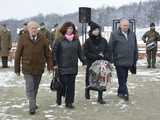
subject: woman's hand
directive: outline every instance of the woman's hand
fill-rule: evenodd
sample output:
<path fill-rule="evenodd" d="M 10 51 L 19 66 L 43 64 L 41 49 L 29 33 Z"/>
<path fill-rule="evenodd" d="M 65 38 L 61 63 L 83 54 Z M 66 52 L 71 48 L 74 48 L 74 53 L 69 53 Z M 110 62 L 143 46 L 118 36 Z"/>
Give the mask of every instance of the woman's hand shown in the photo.
<path fill-rule="evenodd" d="M 58 69 L 58 66 L 54 66 L 53 69 L 56 70 Z"/>

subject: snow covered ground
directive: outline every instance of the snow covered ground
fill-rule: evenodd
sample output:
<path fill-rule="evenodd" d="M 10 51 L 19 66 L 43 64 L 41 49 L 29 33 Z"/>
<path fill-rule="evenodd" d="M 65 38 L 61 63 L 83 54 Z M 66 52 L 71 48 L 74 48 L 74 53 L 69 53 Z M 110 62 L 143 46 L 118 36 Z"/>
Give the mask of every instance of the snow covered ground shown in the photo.
<path fill-rule="evenodd" d="M 37 101 L 39 106 L 36 116 L 30 116 L 28 113 L 28 103 L 26 99 L 25 93 L 24 80 L 22 75 L 18 78 L 14 73 L 12 67 L 8 69 L 4 69 L 0 68 L 0 89 L 1 93 L 0 102 L 0 120 L 83 120 L 103 120 L 107 119 L 118 120 L 159 120 L 160 116 L 160 108 L 159 104 L 160 94 L 160 62 L 159 58 L 157 64 L 158 69 L 146 69 L 146 60 L 142 60 L 138 61 L 138 72 L 136 76 L 129 74 L 128 82 L 130 97 L 130 101 L 126 102 L 122 100 L 117 97 L 117 78 L 114 70 L 113 74 L 112 83 L 108 88 L 104 95 L 104 100 L 105 98 L 106 103 L 105 105 L 101 105 L 97 103 L 97 92 L 91 92 L 91 100 L 85 100 L 84 95 L 84 89 L 85 67 L 80 67 L 79 73 L 77 77 L 76 84 L 76 91 L 75 110 L 69 110 L 64 107 L 64 104 L 60 106 L 57 106 L 55 100 L 56 102 L 55 92 L 51 92 L 49 88 L 50 83 L 52 75 L 46 72 L 44 73 L 40 87 Z"/>
<path fill-rule="evenodd" d="M 35 116 L 30 116 L 28 113 L 28 102 L 25 95 L 25 89 L 23 75 L 17 77 L 14 73 L 13 67 L 14 61 L 10 61 L 9 64 L 10 68 L 6 69 L 0 68 L 0 90 L 1 94 L 0 101 L 0 120 L 107 120 L 105 119 L 112 120 L 156 120 L 160 120 L 160 105 L 159 107 L 160 101 L 160 58 L 157 59 L 157 69 L 146 69 L 146 58 L 142 60 L 139 60 L 137 64 L 138 66 L 137 75 L 132 75 L 129 73 L 128 83 L 130 96 L 130 101 L 126 102 L 122 100 L 117 97 L 117 89 L 118 85 L 115 70 L 113 73 L 112 81 L 111 85 L 107 87 L 107 91 L 104 94 L 104 98 L 107 104 L 103 105 L 99 105 L 97 102 L 97 92 L 91 92 L 91 99 L 86 101 L 84 97 L 85 71 L 85 67 L 79 67 L 79 74 L 77 75 L 76 86 L 76 91 L 75 110 L 69 110 L 64 107 L 64 104 L 60 106 L 56 106 L 56 96 L 55 92 L 51 92 L 49 88 L 52 77 L 52 75 L 46 72 L 44 73 L 40 87 L 37 101 L 39 105 L 39 108 Z M 139 44 L 143 44 L 140 39 L 144 32 L 148 30 L 148 27 L 143 29 L 137 29 L 137 36 Z M 110 33 L 102 33 L 107 39 L 109 34 Z M 158 27 L 157 30 L 160 30 Z M 1 67 L 1 60 L 0 65 Z"/>

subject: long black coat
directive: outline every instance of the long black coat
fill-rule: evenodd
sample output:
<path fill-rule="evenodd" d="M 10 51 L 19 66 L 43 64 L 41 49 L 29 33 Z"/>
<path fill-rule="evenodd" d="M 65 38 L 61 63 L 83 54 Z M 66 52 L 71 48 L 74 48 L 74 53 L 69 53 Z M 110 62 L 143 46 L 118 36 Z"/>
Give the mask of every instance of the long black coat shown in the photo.
<path fill-rule="evenodd" d="M 135 33 L 134 33 L 130 31 L 129 30 L 127 35 L 128 37 L 128 41 L 125 37 L 121 31 L 120 29 L 119 31 L 118 31 L 111 33 L 110 40 L 109 39 L 109 44 L 111 51 L 112 55 L 112 59 L 115 65 L 118 66 L 125 66 L 127 67 L 132 66 L 137 63 L 136 62 L 138 58 L 138 54 L 137 41 Z"/>
<path fill-rule="evenodd" d="M 86 41 L 84 45 L 84 54 L 87 60 L 87 64 L 90 65 L 95 61 L 98 60 L 106 60 L 110 61 L 109 47 L 108 46 L 107 40 L 102 37 L 99 37 L 95 38 L 89 37 Z M 99 55 L 101 53 L 105 56 L 103 57 Z"/>
<path fill-rule="evenodd" d="M 53 44 L 53 48 L 52 52 L 53 56 L 53 62 L 54 66 L 58 66 L 58 69 L 61 75 L 68 74 L 77 74 L 78 72 L 78 57 L 84 64 L 84 59 L 80 43 L 78 39 L 76 39 L 72 41 L 68 41 L 68 40 L 64 38 L 65 37 L 61 35 L 61 36 L 57 38 Z"/>

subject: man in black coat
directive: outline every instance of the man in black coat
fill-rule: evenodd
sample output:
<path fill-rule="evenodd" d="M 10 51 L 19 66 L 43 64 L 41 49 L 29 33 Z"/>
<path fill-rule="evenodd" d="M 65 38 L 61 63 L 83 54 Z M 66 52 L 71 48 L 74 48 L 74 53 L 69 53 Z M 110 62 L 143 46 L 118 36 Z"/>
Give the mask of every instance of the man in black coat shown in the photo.
<path fill-rule="evenodd" d="M 128 70 L 131 68 L 135 68 L 136 66 L 136 62 L 138 58 L 137 40 L 136 37 L 135 33 L 130 31 L 129 26 L 129 21 L 126 19 L 122 19 L 120 22 L 120 27 L 118 31 L 114 32 L 112 32 L 110 37 L 109 44 L 112 55 L 112 60 L 116 68 L 116 72 L 117 72 L 119 86 L 118 91 L 118 96 L 126 100 L 127 102 L 129 99 L 129 95 L 127 86 Z"/>

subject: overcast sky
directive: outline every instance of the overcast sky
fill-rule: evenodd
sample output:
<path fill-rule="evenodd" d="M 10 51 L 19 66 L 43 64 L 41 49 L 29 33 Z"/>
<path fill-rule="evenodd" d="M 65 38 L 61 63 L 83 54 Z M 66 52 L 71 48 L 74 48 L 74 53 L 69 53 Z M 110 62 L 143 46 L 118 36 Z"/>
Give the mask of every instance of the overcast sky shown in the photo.
<path fill-rule="evenodd" d="M 55 13 L 63 15 L 68 13 L 72 13 L 78 11 L 78 8 L 81 7 L 85 7 L 98 8 L 103 6 L 107 7 L 108 6 L 113 6 L 117 7 L 121 6 L 125 4 L 129 4 L 134 2 L 147 1 L 149 0 L 0 0 L 1 7 L 0 8 L 0 20 L 4 20 L 10 18 L 17 19 L 21 19 L 29 17 L 34 16 L 40 13 L 44 14 L 44 15 L 52 13 Z"/>

